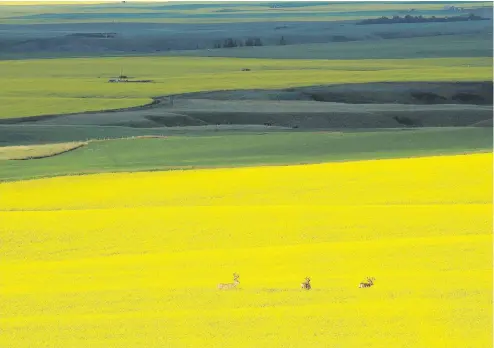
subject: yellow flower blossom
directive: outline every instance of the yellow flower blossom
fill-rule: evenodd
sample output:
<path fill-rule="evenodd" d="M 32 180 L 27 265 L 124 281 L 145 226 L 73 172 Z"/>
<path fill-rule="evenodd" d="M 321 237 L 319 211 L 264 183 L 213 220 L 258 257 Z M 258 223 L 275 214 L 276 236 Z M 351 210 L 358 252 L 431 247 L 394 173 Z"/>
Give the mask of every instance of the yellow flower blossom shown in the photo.
<path fill-rule="evenodd" d="M 0 184 L 0 330 L 0 346 L 11 348 L 54 347 L 306 347 L 488 347 L 492 339 L 492 154 L 467 155 L 288 166 L 165 172 L 106 174 L 45 179 Z M 218 282 L 231 282 L 233 271 L 241 275 L 238 290 L 217 291 Z M 358 284 L 369 276 L 377 278 L 373 288 L 358 289 Z M 299 286 L 307 275 L 312 278 L 312 291 L 302 291 Z"/>

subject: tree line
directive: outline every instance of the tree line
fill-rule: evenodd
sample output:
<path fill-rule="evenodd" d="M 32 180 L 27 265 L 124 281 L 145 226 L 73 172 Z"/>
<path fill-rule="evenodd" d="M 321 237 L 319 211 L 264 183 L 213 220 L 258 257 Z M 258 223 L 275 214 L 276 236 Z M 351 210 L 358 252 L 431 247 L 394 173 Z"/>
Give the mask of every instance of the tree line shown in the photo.
<path fill-rule="evenodd" d="M 439 17 L 432 16 L 432 17 L 415 16 L 407 15 L 403 17 L 398 16 L 394 16 L 391 18 L 384 16 L 379 18 L 373 19 L 366 19 L 356 23 L 356 25 L 382 24 L 408 23 L 417 23 L 440 22 L 457 22 L 468 21 L 489 20 L 488 18 L 484 18 L 473 14 L 469 14 L 468 16 Z"/>
<path fill-rule="evenodd" d="M 213 46 L 215 48 L 227 48 L 242 47 L 247 46 L 245 47 L 263 46 L 263 43 L 261 39 L 257 37 L 253 37 L 255 38 L 239 39 L 228 38 L 221 41 L 216 41 Z M 286 45 L 287 43 L 284 37 L 282 36 L 278 43 L 280 45 Z"/>

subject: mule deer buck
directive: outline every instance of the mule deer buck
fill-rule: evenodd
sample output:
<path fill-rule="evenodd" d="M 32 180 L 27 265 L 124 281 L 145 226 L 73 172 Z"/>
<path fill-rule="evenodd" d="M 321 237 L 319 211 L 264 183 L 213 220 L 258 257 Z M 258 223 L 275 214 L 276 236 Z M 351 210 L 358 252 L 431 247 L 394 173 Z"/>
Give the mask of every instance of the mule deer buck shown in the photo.
<path fill-rule="evenodd" d="M 301 284 L 301 288 L 305 290 L 309 290 L 311 289 L 311 285 L 310 283 L 311 279 L 308 277 L 306 277 L 304 282 L 302 283 Z"/>
<path fill-rule="evenodd" d="M 366 288 L 370 287 L 374 285 L 374 282 L 372 282 L 376 279 L 374 278 L 369 278 L 368 276 L 367 281 L 368 282 L 362 282 L 359 284 L 359 288 Z"/>
<path fill-rule="evenodd" d="M 238 279 L 239 279 L 239 275 L 236 273 L 233 274 L 233 279 L 234 279 L 233 283 L 222 283 L 218 284 L 218 289 L 223 290 L 231 289 L 235 289 L 238 285 L 240 283 Z"/>

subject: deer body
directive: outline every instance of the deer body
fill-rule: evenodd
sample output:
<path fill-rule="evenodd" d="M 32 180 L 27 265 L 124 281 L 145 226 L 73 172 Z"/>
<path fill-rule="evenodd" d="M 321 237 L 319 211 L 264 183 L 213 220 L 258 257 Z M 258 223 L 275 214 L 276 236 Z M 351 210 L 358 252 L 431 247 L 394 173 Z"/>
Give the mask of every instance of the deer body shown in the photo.
<path fill-rule="evenodd" d="M 302 283 L 301 284 L 301 288 L 305 290 L 309 290 L 311 289 L 310 278 L 308 277 L 306 277 L 304 282 Z"/>
<path fill-rule="evenodd" d="M 235 273 L 233 274 L 234 282 L 232 283 L 222 283 L 218 284 L 218 289 L 221 290 L 235 289 L 238 285 L 240 283 L 238 279 L 239 277 L 239 275 Z"/>
<path fill-rule="evenodd" d="M 373 280 L 374 282 L 375 278 L 367 278 L 367 282 L 362 282 L 359 284 L 359 288 L 368 288 L 374 285 Z"/>

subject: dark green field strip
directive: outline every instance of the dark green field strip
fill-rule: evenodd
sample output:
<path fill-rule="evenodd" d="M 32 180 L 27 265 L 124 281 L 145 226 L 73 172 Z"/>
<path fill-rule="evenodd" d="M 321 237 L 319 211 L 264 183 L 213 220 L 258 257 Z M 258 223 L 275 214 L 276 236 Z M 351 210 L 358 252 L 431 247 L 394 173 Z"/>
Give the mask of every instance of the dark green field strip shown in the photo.
<path fill-rule="evenodd" d="M 238 134 L 269 131 L 270 132 L 283 132 L 288 131 L 285 129 L 277 129 L 273 127 L 267 129 L 263 126 L 248 126 L 242 125 L 234 126 L 218 127 L 210 126 L 209 128 L 201 127 L 168 127 L 146 128 L 136 128 L 125 126 L 76 125 L 54 125 L 22 124 L 18 124 L 4 125 L 0 124 L 0 146 L 40 145 L 46 144 L 95 140 L 104 140 L 148 136 L 198 136 L 223 135 L 228 136 Z"/>
<path fill-rule="evenodd" d="M 431 129 L 344 133 L 332 132 L 301 132 L 227 135 L 196 137 L 172 137 L 156 139 L 135 139 L 94 142 L 80 149 L 57 156 L 43 159 L 22 161 L 0 161 L 0 180 L 9 181 L 62 175 L 110 172 L 186 169 L 192 168 L 290 164 L 407 157 L 485 151 L 492 150 L 492 128 L 439 128 Z"/>
<path fill-rule="evenodd" d="M 245 47 L 214 49 L 204 49 L 140 52 L 125 51 L 125 43 L 121 44 L 122 51 L 87 51 L 83 52 L 71 51 L 50 51 L 10 52 L 6 50 L 0 51 L 0 60 L 56 58 L 95 57 L 139 57 L 145 54 L 149 56 L 177 56 L 200 57 L 221 57 L 271 59 L 337 59 L 346 60 L 363 59 L 367 60 L 376 59 L 444 58 L 493 57 L 492 42 L 492 32 L 482 31 L 481 32 L 450 35 L 437 35 L 432 32 L 428 33 L 424 32 L 424 36 L 381 39 L 375 39 L 371 40 L 360 37 L 357 41 L 316 43 L 297 43 L 289 42 L 287 46 L 269 45 L 258 47 Z M 348 29 L 350 34 L 358 37 L 360 34 L 353 29 Z M 469 61 L 464 63 L 469 66 Z M 136 27 L 136 32 L 140 31 Z"/>
<path fill-rule="evenodd" d="M 166 52 L 162 55 L 174 56 L 219 57 L 248 58 L 297 59 L 363 59 L 367 60 L 376 59 L 427 58 L 492 57 L 493 53 L 492 44 L 492 33 L 444 35 L 378 40 L 364 40 L 344 42 L 318 43 L 288 45 L 282 46 L 242 47 L 233 49 L 228 48 L 209 50 L 190 50 Z"/>

